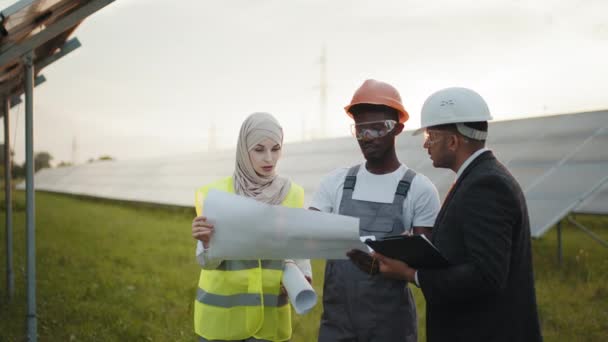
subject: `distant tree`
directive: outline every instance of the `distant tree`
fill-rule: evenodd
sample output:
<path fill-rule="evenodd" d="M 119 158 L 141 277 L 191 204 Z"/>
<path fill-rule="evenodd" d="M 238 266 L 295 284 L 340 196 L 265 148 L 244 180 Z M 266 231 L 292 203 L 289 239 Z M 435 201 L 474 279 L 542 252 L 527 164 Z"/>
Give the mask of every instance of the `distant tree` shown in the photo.
<path fill-rule="evenodd" d="M 4 156 L 5 158 L 4 144 L 0 144 L 0 177 L 4 179 L 4 167 L 5 161 Z M 15 163 L 13 158 L 15 154 L 13 150 L 11 149 L 10 153 L 11 157 L 11 173 L 12 177 L 15 177 L 15 173 L 14 168 L 19 165 Z"/>
<path fill-rule="evenodd" d="M 13 164 L 12 173 L 12 177 L 15 179 L 20 179 L 25 178 L 25 161 L 22 165 L 15 163 Z"/>
<path fill-rule="evenodd" d="M 49 168 L 51 167 L 50 162 L 53 158 L 48 152 L 39 152 L 34 154 L 34 171 L 36 172 L 41 169 L 45 168 Z"/>
<path fill-rule="evenodd" d="M 60 163 L 56 166 L 59 167 L 68 167 L 74 165 L 70 162 L 60 161 Z"/>
<path fill-rule="evenodd" d="M 105 161 L 114 160 L 114 158 L 108 155 L 103 155 L 98 158 L 99 161 Z"/>
<path fill-rule="evenodd" d="M 99 161 L 108 161 L 115 160 L 114 157 L 113 157 L 109 155 L 101 155 L 98 159 L 90 158 L 87 161 L 87 163 L 91 163 Z"/>
<path fill-rule="evenodd" d="M 4 143 L 0 144 L 0 161 L 4 166 L 4 158 L 5 154 L 4 147 Z M 11 153 L 11 157 L 14 157 L 14 152 L 11 148 L 10 155 Z"/>

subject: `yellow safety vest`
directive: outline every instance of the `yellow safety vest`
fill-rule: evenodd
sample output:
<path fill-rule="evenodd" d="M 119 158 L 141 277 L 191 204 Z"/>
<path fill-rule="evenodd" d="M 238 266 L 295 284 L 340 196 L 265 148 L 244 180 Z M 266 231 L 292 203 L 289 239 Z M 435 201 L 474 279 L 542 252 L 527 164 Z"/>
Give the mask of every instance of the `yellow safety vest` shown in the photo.
<path fill-rule="evenodd" d="M 201 270 L 194 308 L 194 324 L 196 333 L 208 340 L 243 340 L 251 337 L 273 341 L 285 341 L 291 338 L 291 311 L 287 296 L 279 294 L 283 270 L 284 260 L 239 260 L 231 261 L 225 260 L 214 270 Z M 203 201 L 209 189 L 214 189 L 234 193 L 233 178 L 229 177 L 197 189 L 195 203 L 197 215 L 201 215 Z M 302 187 L 292 182 L 290 190 L 282 204 L 287 207 L 298 208 L 303 207 L 304 191 Z"/>

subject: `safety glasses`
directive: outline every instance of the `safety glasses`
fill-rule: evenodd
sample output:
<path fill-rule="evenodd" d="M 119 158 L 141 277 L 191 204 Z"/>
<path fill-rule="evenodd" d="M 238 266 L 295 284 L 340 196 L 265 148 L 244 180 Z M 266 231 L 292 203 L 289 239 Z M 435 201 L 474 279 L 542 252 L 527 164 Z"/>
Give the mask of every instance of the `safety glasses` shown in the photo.
<path fill-rule="evenodd" d="M 351 125 L 351 132 L 356 139 L 361 140 L 367 140 L 379 138 L 383 137 L 390 133 L 395 127 L 397 123 L 395 120 L 379 120 L 381 121 L 376 121 L 354 124 Z"/>
<path fill-rule="evenodd" d="M 432 130 L 426 129 L 424 132 L 424 145 L 431 146 L 435 144 L 441 140 L 441 138 L 447 135 L 452 134 L 451 132 L 442 131 L 438 130 Z"/>

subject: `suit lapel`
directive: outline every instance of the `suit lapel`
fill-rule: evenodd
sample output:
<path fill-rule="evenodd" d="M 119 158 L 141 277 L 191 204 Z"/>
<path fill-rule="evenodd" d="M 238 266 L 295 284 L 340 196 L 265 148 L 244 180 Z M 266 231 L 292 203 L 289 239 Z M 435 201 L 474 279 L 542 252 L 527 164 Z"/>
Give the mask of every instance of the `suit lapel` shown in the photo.
<path fill-rule="evenodd" d="M 458 190 L 460 185 L 467 176 L 477 165 L 486 160 L 495 159 L 494 154 L 490 151 L 486 151 L 479 155 L 476 159 L 471 162 L 463 172 L 455 183 L 453 183 L 444 200 L 442 206 L 435 222 L 433 236 L 435 236 L 436 230 L 441 224 L 443 220 L 445 213 L 451 202 L 454 195 Z"/>

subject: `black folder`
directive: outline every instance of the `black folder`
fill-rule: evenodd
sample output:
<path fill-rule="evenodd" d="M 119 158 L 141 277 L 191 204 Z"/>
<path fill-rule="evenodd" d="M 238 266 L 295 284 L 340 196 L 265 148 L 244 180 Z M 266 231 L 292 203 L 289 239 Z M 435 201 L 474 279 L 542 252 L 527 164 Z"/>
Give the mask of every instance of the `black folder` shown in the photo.
<path fill-rule="evenodd" d="M 444 258 L 436 247 L 423 235 L 416 235 L 410 236 L 401 235 L 397 236 L 388 236 L 376 241 L 368 239 L 364 242 L 368 245 L 375 251 L 390 258 L 402 260 L 412 267 L 418 269 L 427 269 L 444 268 L 449 266 L 449 262 Z"/>

